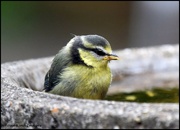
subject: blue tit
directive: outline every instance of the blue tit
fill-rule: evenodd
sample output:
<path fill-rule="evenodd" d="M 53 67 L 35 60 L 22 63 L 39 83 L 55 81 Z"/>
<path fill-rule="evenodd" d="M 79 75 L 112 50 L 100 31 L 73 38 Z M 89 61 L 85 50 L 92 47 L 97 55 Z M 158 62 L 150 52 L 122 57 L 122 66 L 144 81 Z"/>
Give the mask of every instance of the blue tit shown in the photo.
<path fill-rule="evenodd" d="M 112 75 L 109 67 L 108 62 L 112 60 L 117 60 L 119 59 L 117 55 L 112 54 L 112 50 L 110 44 L 106 39 L 101 36 L 97 35 L 84 35 L 80 36 L 76 36 L 69 41 L 66 46 L 61 49 L 56 55 L 52 63 L 50 68 L 45 77 L 44 88 L 45 92 L 49 92 L 50 93 L 59 95 L 72 97 L 86 99 L 102 99 L 105 97 L 112 80 Z"/>

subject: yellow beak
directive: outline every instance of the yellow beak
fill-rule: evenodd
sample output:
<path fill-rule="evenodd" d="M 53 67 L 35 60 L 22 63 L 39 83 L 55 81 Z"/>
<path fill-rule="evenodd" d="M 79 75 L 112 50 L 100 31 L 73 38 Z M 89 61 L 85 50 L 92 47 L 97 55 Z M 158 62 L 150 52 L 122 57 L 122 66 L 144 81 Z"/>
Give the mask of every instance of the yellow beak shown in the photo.
<path fill-rule="evenodd" d="M 114 60 L 119 60 L 119 57 L 117 55 L 111 54 L 109 55 L 107 55 L 102 58 L 105 60 L 109 60 L 107 61 Z"/>

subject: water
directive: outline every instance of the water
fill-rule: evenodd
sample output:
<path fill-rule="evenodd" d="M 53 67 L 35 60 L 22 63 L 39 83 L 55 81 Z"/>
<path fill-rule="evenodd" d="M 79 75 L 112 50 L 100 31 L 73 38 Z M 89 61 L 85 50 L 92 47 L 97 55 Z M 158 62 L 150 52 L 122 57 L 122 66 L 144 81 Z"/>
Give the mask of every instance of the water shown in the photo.
<path fill-rule="evenodd" d="M 120 93 L 113 95 L 108 96 L 104 99 L 106 100 L 113 101 L 122 101 L 135 102 L 146 103 L 144 102 L 149 103 L 179 103 L 179 89 L 178 87 L 174 87 L 174 88 L 165 89 L 157 88 L 151 90 L 143 91 L 138 91 L 130 93 Z"/>

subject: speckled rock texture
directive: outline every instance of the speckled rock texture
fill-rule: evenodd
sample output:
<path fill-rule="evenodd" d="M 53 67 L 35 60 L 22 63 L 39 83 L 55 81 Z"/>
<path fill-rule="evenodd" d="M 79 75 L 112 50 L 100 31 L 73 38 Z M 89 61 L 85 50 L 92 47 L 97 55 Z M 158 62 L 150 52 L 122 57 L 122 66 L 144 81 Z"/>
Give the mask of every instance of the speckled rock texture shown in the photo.
<path fill-rule="evenodd" d="M 8 128 L 12 129 L 19 128 L 26 128 L 24 129 L 37 128 L 41 129 L 48 128 L 59 128 L 70 129 L 87 128 L 91 129 L 96 128 L 123 129 L 132 128 L 136 129 L 139 128 L 156 129 L 154 128 L 165 129 L 179 129 L 179 104 L 175 103 L 135 103 L 123 102 L 92 100 L 79 99 L 61 96 L 45 93 L 42 90 L 44 79 L 45 74 L 49 68 L 53 57 L 49 57 L 47 58 L 33 59 L 29 60 L 12 62 L 1 64 L 1 128 L 3 129 Z M 170 47 L 175 49 L 180 46 L 176 45 L 171 46 Z"/>

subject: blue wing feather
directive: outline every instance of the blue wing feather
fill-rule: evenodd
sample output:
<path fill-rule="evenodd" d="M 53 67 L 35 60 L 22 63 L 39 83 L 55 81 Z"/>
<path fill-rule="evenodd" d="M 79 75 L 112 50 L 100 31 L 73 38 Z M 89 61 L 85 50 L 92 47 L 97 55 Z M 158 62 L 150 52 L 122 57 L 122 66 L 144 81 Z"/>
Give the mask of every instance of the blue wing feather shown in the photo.
<path fill-rule="evenodd" d="M 63 53 L 67 51 L 63 51 L 64 47 L 63 49 L 59 51 L 59 52 L 55 57 L 53 60 L 53 62 L 50 69 L 47 73 L 45 77 L 44 88 L 45 92 L 48 92 L 52 90 L 57 84 L 61 82 L 61 80 L 59 76 L 63 71 L 65 67 L 66 68 L 67 67 L 71 60 L 68 58 L 71 56 L 68 56 L 68 53 Z"/>

